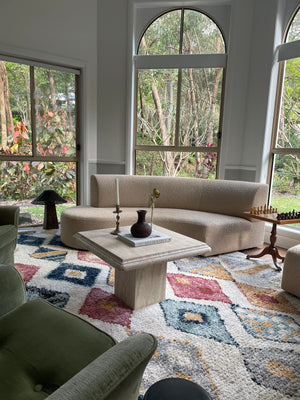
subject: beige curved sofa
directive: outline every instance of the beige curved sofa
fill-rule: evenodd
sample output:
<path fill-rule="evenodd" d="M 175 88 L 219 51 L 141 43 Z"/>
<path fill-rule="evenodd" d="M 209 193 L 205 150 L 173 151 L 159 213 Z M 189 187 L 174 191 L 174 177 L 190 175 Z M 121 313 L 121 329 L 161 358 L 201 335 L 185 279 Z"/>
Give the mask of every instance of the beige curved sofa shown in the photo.
<path fill-rule="evenodd" d="M 150 197 L 154 187 L 160 191 L 160 197 L 156 200 L 153 223 L 199 240 L 208 244 L 212 250 L 204 256 L 241 250 L 262 245 L 264 236 L 264 222 L 248 219 L 243 216 L 243 211 L 249 211 L 251 207 L 264 205 L 267 201 L 268 185 L 258 183 L 222 180 L 211 180 L 177 177 L 135 176 L 130 175 L 91 175 L 91 206 L 76 206 L 63 210 L 61 217 L 61 240 L 66 245 L 78 249 L 82 248 L 73 237 L 76 232 L 114 227 L 115 221 L 114 206 L 116 197 L 115 190 L 115 177 L 119 180 L 121 212 L 120 217 L 120 227 L 131 225 L 136 222 L 137 218 L 136 210 L 143 208 L 149 210 L 147 214 L 149 222 L 150 215 Z"/>

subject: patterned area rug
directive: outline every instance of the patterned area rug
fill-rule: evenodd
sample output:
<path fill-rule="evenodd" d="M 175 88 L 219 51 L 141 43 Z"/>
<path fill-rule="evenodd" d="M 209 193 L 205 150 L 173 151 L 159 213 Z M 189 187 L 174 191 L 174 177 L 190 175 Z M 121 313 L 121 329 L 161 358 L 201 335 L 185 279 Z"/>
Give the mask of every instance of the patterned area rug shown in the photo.
<path fill-rule="evenodd" d="M 41 297 L 85 319 L 120 341 L 137 332 L 148 331 L 158 338 L 158 347 L 144 374 L 140 398 L 150 385 L 163 378 L 172 377 L 186 378 L 202 385 L 211 395 L 213 399 L 232 400 L 259 400 L 300 399 L 300 299 L 285 292 L 280 289 L 281 274 L 260 259 L 247 260 L 243 253 L 237 252 L 210 258 L 197 257 L 171 262 L 168 266 L 166 300 L 139 310 L 133 311 L 124 305 L 113 293 L 114 269 L 91 253 L 67 248 L 61 243 L 59 233 L 43 232 L 34 234 L 20 234 L 15 255 L 16 268 L 20 271 L 26 284 L 29 299 Z"/>

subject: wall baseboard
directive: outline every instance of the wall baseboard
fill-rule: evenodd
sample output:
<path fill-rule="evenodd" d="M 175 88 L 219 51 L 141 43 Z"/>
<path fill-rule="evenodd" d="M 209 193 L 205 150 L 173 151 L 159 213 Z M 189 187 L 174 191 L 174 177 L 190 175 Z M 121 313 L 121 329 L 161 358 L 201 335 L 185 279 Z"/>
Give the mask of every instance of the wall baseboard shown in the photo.
<path fill-rule="evenodd" d="M 255 182 L 256 180 L 256 167 L 238 166 L 226 166 L 225 169 L 224 179 L 227 180 L 234 180 L 251 182 Z"/>
<path fill-rule="evenodd" d="M 90 174 L 125 174 L 125 162 L 121 162 L 102 160 L 97 160 L 93 161 L 89 161 L 89 170 Z"/>

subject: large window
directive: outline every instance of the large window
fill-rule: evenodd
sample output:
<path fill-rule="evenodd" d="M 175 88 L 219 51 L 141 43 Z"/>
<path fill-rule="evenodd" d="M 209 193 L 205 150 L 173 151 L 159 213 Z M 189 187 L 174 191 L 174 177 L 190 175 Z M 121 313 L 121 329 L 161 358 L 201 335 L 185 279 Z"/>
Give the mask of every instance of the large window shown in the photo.
<path fill-rule="evenodd" d="M 134 151 L 135 163 L 135 173 L 149 175 L 191 176 L 205 178 L 216 178 L 221 136 L 222 92 L 226 62 L 225 45 L 220 29 L 212 19 L 197 10 L 181 8 L 164 13 L 150 24 L 142 36 L 135 59 L 136 75 L 136 122 Z"/>
<path fill-rule="evenodd" d="M 300 11 L 298 10 L 293 19 L 289 27 L 284 44 L 280 46 L 279 53 L 279 59 L 280 63 L 277 107 L 277 111 L 275 115 L 274 132 L 274 138 L 271 152 L 272 158 L 271 184 L 270 203 L 281 212 L 288 212 L 294 209 L 300 211 Z"/>
<path fill-rule="evenodd" d="M 79 80 L 79 71 L 61 68 L 16 61 L 15 59 L 0 59 L 0 204 L 17 204 L 32 210 L 31 201 L 45 189 L 54 189 L 71 204 L 75 204 L 78 196 L 77 182 L 79 159 L 79 153 L 77 89 Z M 31 223 L 42 222 L 43 210 L 41 206 L 41 210 L 32 213 Z"/>

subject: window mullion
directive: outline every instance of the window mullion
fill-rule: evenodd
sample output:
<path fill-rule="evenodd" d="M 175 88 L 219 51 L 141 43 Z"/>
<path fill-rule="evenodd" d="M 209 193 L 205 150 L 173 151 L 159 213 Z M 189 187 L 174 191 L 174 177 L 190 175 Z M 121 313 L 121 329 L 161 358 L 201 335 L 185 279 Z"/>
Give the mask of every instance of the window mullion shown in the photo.
<path fill-rule="evenodd" d="M 178 71 L 177 92 L 176 116 L 175 133 L 175 147 L 179 147 L 180 124 L 180 120 L 181 100 L 181 96 L 182 76 L 182 70 L 181 67 Z M 184 9 L 182 9 L 181 14 L 180 38 L 179 49 L 179 54 L 182 54 L 183 40 L 184 15 Z"/>
<path fill-rule="evenodd" d="M 34 71 L 34 67 L 30 65 L 30 89 L 31 109 L 31 120 L 32 140 L 32 156 L 35 157 L 37 156 L 36 149 L 36 126 L 35 97 L 35 88 Z"/>
<path fill-rule="evenodd" d="M 176 112 L 176 116 L 175 135 L 175 146 L 177 147 L 179 146 L 180 124 L 180 120 L 181 100 L 181 96 L 182 76 L 182 69 L 179 69 L 178 72 L 177 92 L 177 97 Z"/>

